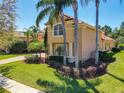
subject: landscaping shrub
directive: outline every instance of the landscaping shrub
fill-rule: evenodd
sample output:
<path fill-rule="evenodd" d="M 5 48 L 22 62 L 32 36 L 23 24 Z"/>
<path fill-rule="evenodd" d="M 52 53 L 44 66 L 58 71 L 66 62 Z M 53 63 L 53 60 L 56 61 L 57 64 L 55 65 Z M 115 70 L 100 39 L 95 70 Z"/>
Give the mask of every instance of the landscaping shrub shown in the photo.
<path fill-rule="evenodd" d="M 62 64 L 63 62 L 63 56 L 49 56 L 49 61 L 53 61 L 58 62 Z"/>
<path fill-rule="evenodd" d="M 49 56 L 48 61 L 49 59 L 48 63 L 50 66 L 56 68 L 56 69 L 60 69 L 60 68 L 63 63 L 63 56 Z M 73 67 L 72 65 L 74 64 L 68 63 L 68 57 L 66 60 L 68 66 Z"/>
<path fill-rule="evenodd" d="M 73 68 L 73 76 L 74 78 L 78 78 L 79 80 L 80 76 L 80 69 L 78 68 Z"/>
<path fill-rule="evenodd" d="M 85 79 L 87 72 L 85 68 L 80 68 L 80 75 L 83 79 L 84 77 Z"/>
<path fill-rule="evenodd" d="M 99 60 L 103 61 L 105 58 L 109 58 L 107 56 L 107 52 L 99 52 Z"/>
<path fill-rule="evenodd" d="M 120 50 L 124 50 L 124 44 L 119 44 L 118 46 Z"/>
<path fill-rule="evenodd" d="M 106 63 L 110 63 L 115 61 L 116 59 L 113 57 L 114 53 L 110 52 L 99 52 L 99 59 L 100 63 L 101 61 Z"/>
<path fill-rule="evenodd" d="M 97 69 L 97 75 L 105 74 L 107 72 L 107 68 L 108 64 L 103 64 L 99 65 L 99 67 Z"/>
<path fill-rule="evenodd" d="M 37 55 L 32 55 L 30 56 L 26 56 L 26 58 L 25 62 L 29 64 L 39 64 L 40 62 L 40 57 Z"/>
<path fill-rule="evenodd" d="M 93 78 L 94 76 L 95 78 L 97 68 L 92 66 L 91 66 L 86 69 L 87 73 L 87 77 Z"/>
<path fill-rule="evenodd" d="M 67 76 L 78 79 L 79 79 L 94 78 L 98 76 L 103 75 L 107 72 L 107 68 L 108 64 L 104 63 L 102 64 L 101 64 L 97 66 L 87 66 L 85 69 L 84 67 L 78 68 L 67 66 L 65 66 L 61 65 L 57 70 L 57 72 L 61 74 L 62 75 Z"/>
<path fill-rule="evenodd" d="M 24 53 L 27 49 L 27 43 L 23 41 L 18 41 L 14 43 L 13 43 L 10 49 L 10 53 Z"/>
<path fill-rule="evenodd" d="M 61 69 L 62 72 L 64 72 L 64 75 L 68 76 L 71 75 L 72 71 L 72 69 L 68 66 L 62 66 Z"/>
<path fill-rule="evenodd" d="M 112 48 L 112 50 L 110 51 L 115 52 L 120 52 L 120 49 L 118 48 Z"/>
<path fill-rule="evenodd" d="M 95 59 L 91 58 L 89 59 L 84 62 L 81 62 L 80 60 L 80 67 L 86 68 L 86 67 L 90 66 L 94 66 L 95 64 Z"/>
<path fill-rule="evenodd" d="M 0 55 L 6 55 L 6 53 L 4 52 L 0 52 Z"/>
<path fill-rule="evenodd" d="M 42 43 L 37 42 L 33 42 L 29 44 L 27 49 L 28 49 L 29 52 L 34 52 L 35 53 L 39 52 L 42 48 L 43 47 Z"/>

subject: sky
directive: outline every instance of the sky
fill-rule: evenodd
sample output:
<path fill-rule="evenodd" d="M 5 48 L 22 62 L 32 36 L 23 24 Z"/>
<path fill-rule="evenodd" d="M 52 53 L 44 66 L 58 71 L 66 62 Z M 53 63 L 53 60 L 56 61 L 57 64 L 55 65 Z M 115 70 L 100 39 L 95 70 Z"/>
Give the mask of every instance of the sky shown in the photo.
<path fill-rule="evenodd" d="M 107 0 L 107 2 L 105 3 L 101 2 L 103 1 L 101 0 L 100 7 L 99 20 L 99 24 L 102 26 L 106 25 L 105 24 L 110 26 L 114 29 L 115 27 L 119 27 L 122 21 L 124 21 L 124 3 L 123 1 L 121 5 L 119 1 L 120 0 Z M 38 1 L 39 0 L 18 0 L 17 3 L 17 12 L 18 16 L 16 20 L 17 30 L 19 31 L 23 31 L 24 28 L 27 28 L 33 25 L 35 25 L 35 21 L 38 14 L 38 11 L 37 11 L 35 6 Z M 95 5 L 92 1 L 87 7 L 82 7 L 79 2 L 78 15 L 79 19 L 85 22 L 94 26 L 95 24 Z M 72 7 L 70 7 L 65 9 L 64 8 L 64 13 L 70 16 L 73 16 L 73 12 Z M 48 17 L 48 16 L 44 18 L 45 19 L 41 21 L 40 26 L 42 30 L 45 26 L 44 25 L 46 21 L 47 23 Z M 79 1 L 80 1 L 81 0 L 77 0 Z"/>

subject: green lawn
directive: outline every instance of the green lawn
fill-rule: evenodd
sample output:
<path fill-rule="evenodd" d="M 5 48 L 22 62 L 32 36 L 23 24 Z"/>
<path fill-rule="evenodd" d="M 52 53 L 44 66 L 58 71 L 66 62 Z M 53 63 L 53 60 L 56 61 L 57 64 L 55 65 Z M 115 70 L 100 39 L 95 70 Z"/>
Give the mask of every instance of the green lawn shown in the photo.
<path fill-rule="evenodd" d="M 23 55 L 31 55 L 29 54 L 6 54 L 4 55 L 0 55 L 0 60 L 6 59 L 9 58 L 15 57 Z"/>
<path fill-rule="evenodd" d="M 18 54 L 7 54 L 5 55 L 0 55 L 0 60 L 10 58 L 15 57 L 20 55 Z"/>
<path fill-rule="evenodd" d="M 11 93 L 9 92 L 3 88 L 0 87 L 0 93 Z"/>
<path fill-rule="evenodd" d="M 17 81 L 33 87 L 44 91 L 49 91 L 49 93 L 124 93 L 124 52 L 120 52 L 122 53 L 118 53 L 113 56 L 114 57 L 116 58 L 116 61 L 110 64 L 108 68 L 108 70 L 109 74 L 107 74 L 98 78 L 86 81 L 82 80 L 77 80 L 61 76 L 57 74 L 55 69 L 49 67 L 48 65 L 44 64 L 41 65 L 37 64 L 26 64 L 23 62 L 15 62 L 7 64 L 1 65 L 0 67 L 0 71 L 4 73 L 7 77 L 9 77 Z"/>

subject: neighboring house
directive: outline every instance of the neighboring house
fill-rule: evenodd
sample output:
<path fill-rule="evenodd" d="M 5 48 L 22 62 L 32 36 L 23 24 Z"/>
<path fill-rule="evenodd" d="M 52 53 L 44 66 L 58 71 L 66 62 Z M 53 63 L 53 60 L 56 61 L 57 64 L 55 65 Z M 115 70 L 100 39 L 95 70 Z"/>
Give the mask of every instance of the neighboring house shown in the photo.
<path fill-rule="evenodd" d="M 15 35 L 21 39 L 21 40 L 26 41 L 27 41 L 27 39 L 24 32 L 20 31 L 16 31 L 15 34 Z"/>
<path fill-rule="evenodd" d="M 27 36 L 26 37 L 25 32 L 18 31 L 14 33 L 16 34 L 15 35 L 21 39 L 22 40 L 27 42 Z M 39 42 L 43 42 L 44 38 L 44 32 L 40 31 L 39 33 L 38 31 L 37 39 Z M 32 37 L 30 36 L 28 39 L 31 43 L 32 40 Z"/>
<path fill-rule="evenodd" d="M 79 34 L 78 38 L 79 44 L 79 59 L 83 61 L 84 61 L 90 58 L 94 58 L 95 56 L 96 40 L 96 32 L 95 27 L 92 26 L 88 24 L 81 21 L 79 21 Z M 56 21 L 55 20 L 53 27 L 48 23 L 46 23 L 46 26 L 48 30 L 48 54 L 51 55 L 63 55 L 63 34 L 62 25 L 60 20 Z M 74 57 L 74 26 L 73 17 L 72 17 L 65 15 L 65 21 L 66 33 L 67 41 L 66 45 L 67 49 L 67 55 L 69 59 L 72 59 L 70 60 L 71 62 Z M 100 51 L 105 51 L 110 49 L 114 47 L 115 47 L 115 43 L 117 43 L 113 39 L 106 36 L 104 34 L 102 31 L 99 31 L 99 39 Z M 62 53 L 59 52 L 61 51 Z"/>
<path fill-rule="evenodd" d="M 116 41 L 113 39 L 107 36 L 106 36 L 104 32 L 102 32 L 101 44 L 100 49 L 102 51 L 108 51 L 112 49 L 112 48 L 116 46 Z"/>

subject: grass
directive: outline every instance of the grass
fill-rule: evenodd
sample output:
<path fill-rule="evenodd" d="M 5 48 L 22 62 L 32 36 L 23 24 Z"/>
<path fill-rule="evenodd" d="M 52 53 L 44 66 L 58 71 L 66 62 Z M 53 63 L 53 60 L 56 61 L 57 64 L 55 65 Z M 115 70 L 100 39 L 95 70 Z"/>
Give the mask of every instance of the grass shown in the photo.
<path fill-rule="evenodd" d="M 0 88 L 0 93 L 10 93 L 10 92 L 1 87 Z"/>
<path fill-rule="evenodd" d="M 112 56 L 117 59 L 116 60 L 116 61 L 110 64 L 108 68 L 108 74 L 105 75 L 95 79 L 89 80 L 78 80 L 62 76 L 57 74 L 55 69 L 52 68 L 45 64 L 40 64 L 42 65 L 36 64 L 26 64 L 23 62 L 15 62 L 7 64 L 2 65 L 0 66 L 0 70 L 4 75 L 17 81 L 25 84 L 30 86 L 41 90 L 46 91 L 49 93 L 124 93 L 124 56 L 124 52 L 121 52 L 116 54 Z"/>
<path fill-rule="evenodd" d="M 14 57 L 19 56 L 19 54 L 7 54 L 5 55 L 0 55 L 0 60 L 1 60 Z"/>
<path fill-rule="evenodd" d="M 29 54 L 3 54 L 5 55 L 0 55 L 0 60 L 1 60 L 14 57 L 25 55 L 31 55 Z"/>

